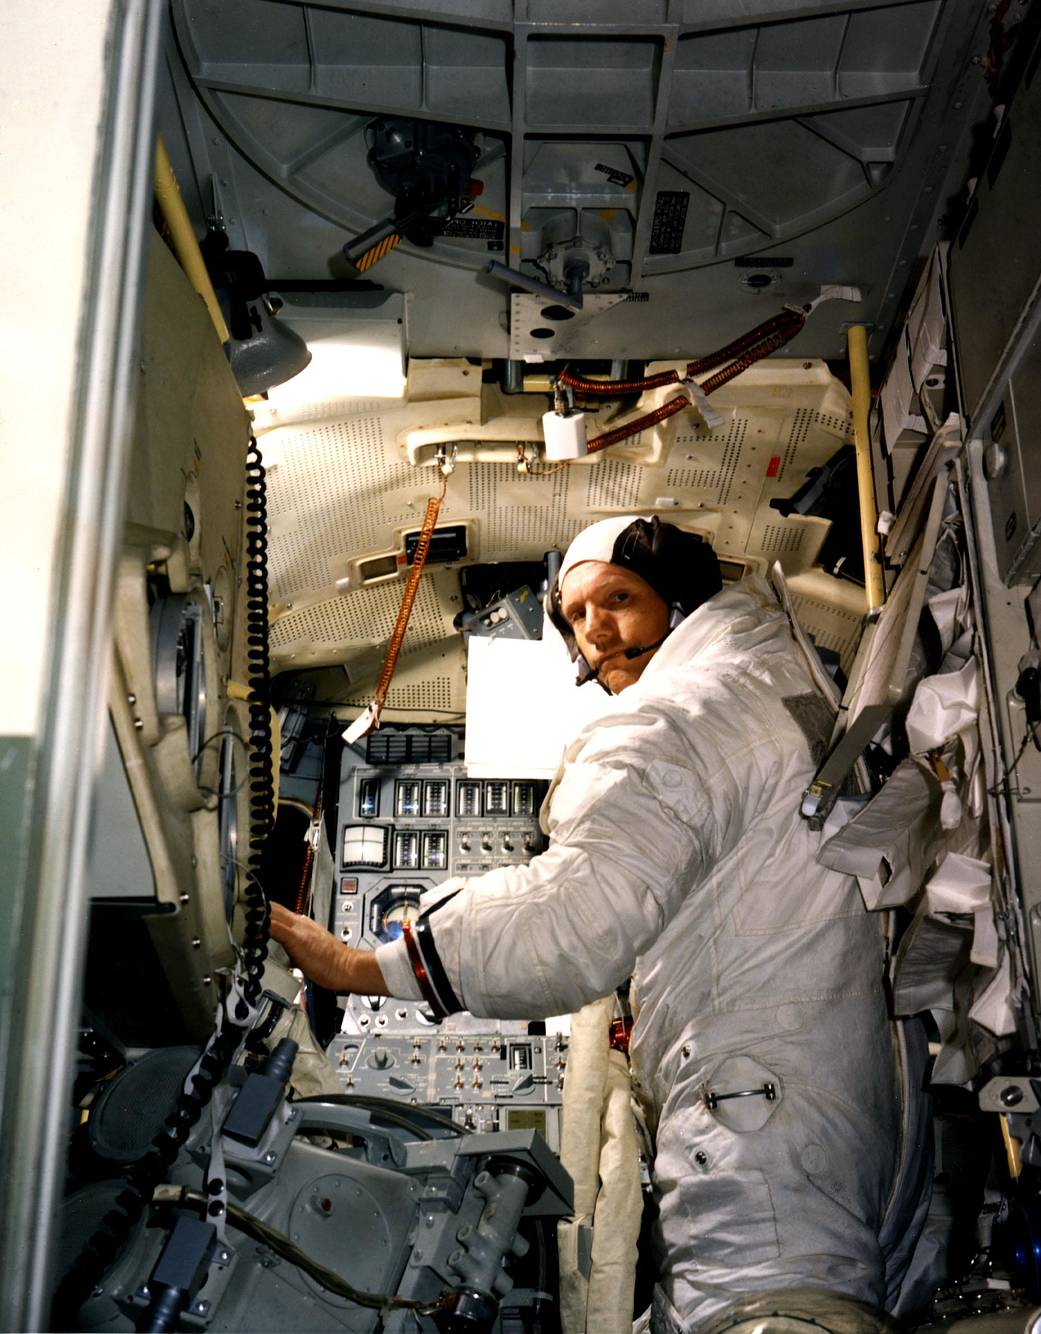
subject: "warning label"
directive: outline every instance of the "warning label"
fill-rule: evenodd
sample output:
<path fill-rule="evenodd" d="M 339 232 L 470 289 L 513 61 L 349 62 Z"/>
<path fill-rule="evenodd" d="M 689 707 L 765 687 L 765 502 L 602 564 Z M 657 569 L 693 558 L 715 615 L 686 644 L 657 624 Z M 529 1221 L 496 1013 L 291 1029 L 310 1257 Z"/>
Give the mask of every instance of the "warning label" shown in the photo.
<path fill-rule="evenodd" d="M 659 191 L 656 195 L 648 254 L 677 254 L 681 252 L 685 223 L 691 195 L 686 191 Z"/>
<path fill-rule="evenodd" d="M 633 184 L 635 178 L 629 174 L 607 165 L 598 162 L 594 167 L 595 170 L 605 175 L 612 184 L 623 187 L 627 187 Z"/>
<path fill-rule="evenodd" d="M 441 224 L 438 234 L 449 237 L 502 242 L 506 226 L 499 220 L 468 216 L 451 219 Z"/>

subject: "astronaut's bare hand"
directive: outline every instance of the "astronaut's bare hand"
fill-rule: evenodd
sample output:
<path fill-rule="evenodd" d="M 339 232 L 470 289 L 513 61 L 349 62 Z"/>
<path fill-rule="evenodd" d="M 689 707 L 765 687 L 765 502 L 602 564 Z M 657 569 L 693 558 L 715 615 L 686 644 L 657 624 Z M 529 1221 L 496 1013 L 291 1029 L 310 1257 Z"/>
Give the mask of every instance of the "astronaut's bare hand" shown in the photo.
<path fill-rule="evenodd" d="M 300 969 L 310 981 L 339 994 L 363 992 L 367 994 L 388 994 L 372 951 L 353 949 L 337 939 L 311 918 L 294 913 L 277 903 L 271 903 L 270 936 L 286 949 L 294 966 Z"/>

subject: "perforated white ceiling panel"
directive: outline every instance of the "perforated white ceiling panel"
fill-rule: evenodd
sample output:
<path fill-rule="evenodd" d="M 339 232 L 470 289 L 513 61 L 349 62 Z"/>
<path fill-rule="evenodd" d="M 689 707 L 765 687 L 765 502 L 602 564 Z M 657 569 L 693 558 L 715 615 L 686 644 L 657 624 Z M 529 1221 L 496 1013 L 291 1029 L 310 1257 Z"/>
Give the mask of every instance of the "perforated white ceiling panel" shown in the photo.
<path fill-rule="evenodd" d="M 773 360 L 753 368 L 712 396 L 724 424 L 711 431 L 685 412 L 625 448 L 537 475 L 518 471 L 515 444 L 506 439 L 495 446 L 497 462 L 459 463 L 448 481 L 439 524 L 467 524 L 470 561 L 537 559 L 550 547 L 564 548 L 581 527 L 607 512 L 655 512 L 709 536 L 719 555 L 759 570 L 778 559 L 790 578 L 811 569 L 828 527 L 820 520 L 781 516 L 768 502 L 794 493 L 810 469 L 824 464 L 849 438 L 849 397 L 821 362 Z M 264 433 L 262 444 L 269 466 L 271 643 L 274 666 L 280 670 L 343 663 L 354 691 L 351 702 L 367 703 L 404 587 L 403 532 L 420 527 L 428 496 L 437 493 L 437 470 L 407 464 L 402 441 L 409 432 L 450 421 L 461 440 L 473 429 L 494 440 L 494 422 L 483 421 L 479 384 L 459 397 L 459 362 L 443 367 L 447 398 L 431 397 L 430 375 L 424 375 L 423 401 L 359 401 L 356 413 L 280 426 Z M 460 607 L 457 566 L 431 566 L 423 577 L 389 705 L 404 716 L 465 708 L 462 637 L 452 626 Z M 811 633 L 847 656 L 860 626 L 849 587 L 823 576 L 809 597 L 796 582 L 795 599 Z M 391 556 L 399 571 L 374 582 L 360 582 L 358 561 Z"/>

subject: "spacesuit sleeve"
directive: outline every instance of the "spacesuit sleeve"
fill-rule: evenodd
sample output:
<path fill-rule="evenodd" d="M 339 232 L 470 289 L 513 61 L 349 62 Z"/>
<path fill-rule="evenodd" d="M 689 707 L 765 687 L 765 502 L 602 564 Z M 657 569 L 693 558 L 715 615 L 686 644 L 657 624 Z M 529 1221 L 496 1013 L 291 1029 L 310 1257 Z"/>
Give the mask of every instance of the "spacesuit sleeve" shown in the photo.
<path fill-rule="evenodd" d="M 636 957 L 653 943 L 682 903 L 735 841 L 757 796 L 756 765 L 735 767 L 735 754 L 724 756 L 711 744 L 711 728 L 678 728 L 675 718 L 644 710 L 603 720 L 569 748 L 569 759 L 552 800 L 549 849 L 526 865 L 499 868 L 473 880 L 422 916 L 411 941 L 411 966 L 442 1013 L 463 1008 L 484 1017 L 531 1018 L 570 1012 L 609 992 L 632 973 Z M 398 941 L 387 971 L 402 977 L 406 958 Z M 689 738 L 703 732 L 696 746 Z"/>

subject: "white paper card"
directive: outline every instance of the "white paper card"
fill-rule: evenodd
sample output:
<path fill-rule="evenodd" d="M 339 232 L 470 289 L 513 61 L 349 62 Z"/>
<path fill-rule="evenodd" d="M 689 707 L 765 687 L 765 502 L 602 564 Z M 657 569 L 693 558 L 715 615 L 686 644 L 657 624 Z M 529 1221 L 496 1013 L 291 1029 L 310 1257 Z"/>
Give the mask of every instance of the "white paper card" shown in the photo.
<path fill-rule="evenodd" d="M 574 684 L 575 670 L 558 635 L 540 640 L 471 637 L 468 646 L 467 671 L 467 720 L 464 758 L 470 775 L 481 777 L 553 779 L 564 747 L 588 721 L 612 707 L 612 699 L 593 681 L 580 688 Z"/>

